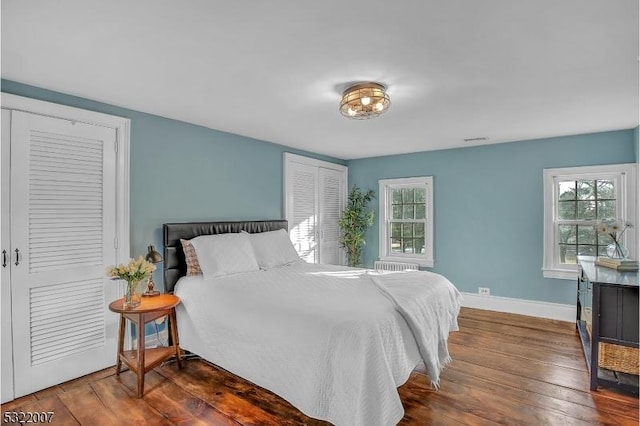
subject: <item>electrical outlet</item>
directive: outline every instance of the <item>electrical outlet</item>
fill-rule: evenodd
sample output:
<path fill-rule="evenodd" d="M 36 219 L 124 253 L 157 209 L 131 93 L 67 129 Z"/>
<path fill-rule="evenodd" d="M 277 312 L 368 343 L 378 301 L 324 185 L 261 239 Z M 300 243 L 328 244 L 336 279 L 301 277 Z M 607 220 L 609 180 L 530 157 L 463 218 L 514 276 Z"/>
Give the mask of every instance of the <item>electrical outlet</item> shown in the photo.
<path fill-rule="evenodd" d="M 484 287 L 478 287 L 478 292 L 480 295 L 484 295 L 489 296 L 490 294 L 490 288 Z"/>

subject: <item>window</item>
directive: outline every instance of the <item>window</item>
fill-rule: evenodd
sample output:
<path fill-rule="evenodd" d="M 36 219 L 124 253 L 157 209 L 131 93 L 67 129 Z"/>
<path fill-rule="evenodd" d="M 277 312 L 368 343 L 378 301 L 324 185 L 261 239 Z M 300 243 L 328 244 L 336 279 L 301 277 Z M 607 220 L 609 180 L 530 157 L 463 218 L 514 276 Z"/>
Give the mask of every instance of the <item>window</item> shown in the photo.
<path fill-rule="evenodd" d="M 544 234 L 544 256 L 543 275 L 548 278 L 576 279 L 577 255 L 585 255 L 596 256 L 605 254 L 607 245 L 612 242 L 610 237 L 597 233 L 594 226 L 600 220 L 621 220 L 630 221 L 637 227 L 636 199 L 635 197 L 636 167 L 632 164 L 568 168 L 560 169 L 548 169 L 544 171 L 544 206 L 545 211 Z M 623 242 L 631 251 L 631 255 L 635 257 L 635 234 L 627 231 L 623 236 Z"/>
<path fill-rule="evenodd" d="M 379 222 L 380 237 L 379 241 L 380 245 L 379 250 L 381 260 L 405 262 L 415 262 L 423 266 L 433 267 L 433 177 L 417 177 L 415 178 L 387 179 L 379 181 L 380 207 Z"/>

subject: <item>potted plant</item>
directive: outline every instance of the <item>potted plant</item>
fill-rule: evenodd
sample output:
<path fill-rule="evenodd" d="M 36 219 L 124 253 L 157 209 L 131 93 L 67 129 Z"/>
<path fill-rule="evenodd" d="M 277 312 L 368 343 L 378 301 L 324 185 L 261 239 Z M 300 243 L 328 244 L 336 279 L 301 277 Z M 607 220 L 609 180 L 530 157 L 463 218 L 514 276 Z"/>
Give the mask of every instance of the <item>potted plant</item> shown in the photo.
<path fill-rule="evenodd" d="M 356 267 L 361 265 L 361 260 L 362 250 L 365 244 L 365 231 L 373 224 L 374 218 L 374 211 L 367 211 L 367 206 L 370 201 L 375 198 L 375 191 L 370 189 L 366 193 L 354 185 L 349 194 L 347 205 L 342 214 L 339 220 L 339 226 L 342 232 L 340 243 L 342 248 L 346 249 L 348 265 Z"/>

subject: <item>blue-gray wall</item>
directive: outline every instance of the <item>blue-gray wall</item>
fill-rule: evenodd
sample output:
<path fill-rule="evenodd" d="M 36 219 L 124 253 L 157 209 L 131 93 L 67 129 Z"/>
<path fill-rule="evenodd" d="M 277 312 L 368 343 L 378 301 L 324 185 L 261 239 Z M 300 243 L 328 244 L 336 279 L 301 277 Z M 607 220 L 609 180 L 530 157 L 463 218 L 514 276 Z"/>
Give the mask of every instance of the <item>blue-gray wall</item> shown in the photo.
<path fill-rule="evenodd" d="M 291 152 L 341 164 L 346 162 L 336 159 L 178 121 L 55 92 L 2 79 L 0 89 L 4 92 L 123 117 L 131 119 L 130 162 L 130 242 L 132 256 L 144 255 L 148 244 L 154 243 L 159 251 L 162 246 L 162 223 L 198 220 L 242 220 L 283 218 L 283 152 Z M 157 284 L 162 282 L 160 270 L 153 276 Z"/>
<path fill-rule="evenodd" d="M 476 292 L 478 286 L 490 287 L 493 295 L 573 304 L 575 291 L 573 282 L 542 278 L 542 172 L 543 168 L 632 162 L 638 160 L 638 129 L 604 133 L 356 160 L 347 162 L 274 144 L 9 81 L 2 79 L 1 88 L 4 92 L 115 115 L 131 119 L 131 166 L 130 185 L 131 255 L 143 255 L 149 242 L 161 247 L 161 224 L 170 221 L 280 218 L 284 216 L 282 198 L 283 152 L 291 152 L 348 165 L 350 185 L 378 189 L 378 178 L 434 175 L 435 217 L 435 271 L 445 274 L 461 291 Z M 369 266 L 378 256 L 378 224 L 368 234 L 365 261 Z M 162 283 L 161 275 L 156 272 L 155 282 Z M 372 206 L 377 212 L 377 199 Z"/>
<path fill-rule="evenodd" d="M 549 168 L 635 162 L 634 135 L 633 129 L 611 132 L 536 140 L 354 160 L 349 161 L 349 184 L 378 191 L 378 179 L 418 176 L 434 176 L 434 271 L 444 274 L 462 291 L 476 293 L 479 286 L 490 287 L 492 295 L 569 304 L 575 302 L 575 282 L 543 278 L 541 269 L 543 256 L 543 169 Z M 378 256 L 378 222 L 368 232 L 364 258 L 366 266 L 371 266 Z M 378 215 L 378 203 L 377 198 L 370 206 Z"/>

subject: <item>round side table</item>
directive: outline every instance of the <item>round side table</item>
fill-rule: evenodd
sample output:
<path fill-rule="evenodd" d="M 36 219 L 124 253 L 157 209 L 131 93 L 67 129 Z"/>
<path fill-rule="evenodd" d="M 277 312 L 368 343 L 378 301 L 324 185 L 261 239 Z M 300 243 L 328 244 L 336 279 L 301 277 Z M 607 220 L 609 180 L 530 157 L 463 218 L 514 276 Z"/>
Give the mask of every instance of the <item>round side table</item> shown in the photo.
<path fill-rule="evenodd" d="M 120 314 L 118 341 L 118 352 L 116 370 L 116 375 L 119 375 L 123 363 L 137 374 L 137 396 L 142 397 L 144 389 L 144 377 L 146 373 L 171 357 L 175 356 L 178 367 L 182 368 L 176 321 L 175 308 L 180 302 L 179 298 L 171 294 L 162 294 L 156 297 L 143 297 L 140 305 L 134 308 L 124 309 L 124 298 L 118 299 L 110 303 L 109 310 Z M 145 348 L 145 323 L 155 320 L 164 316 L 169 316 L 169 329 L 172 343 L 169 347 Z M 137 325 L 137 349 L 124 351 L 124 334 L 127 319 Z"/>

